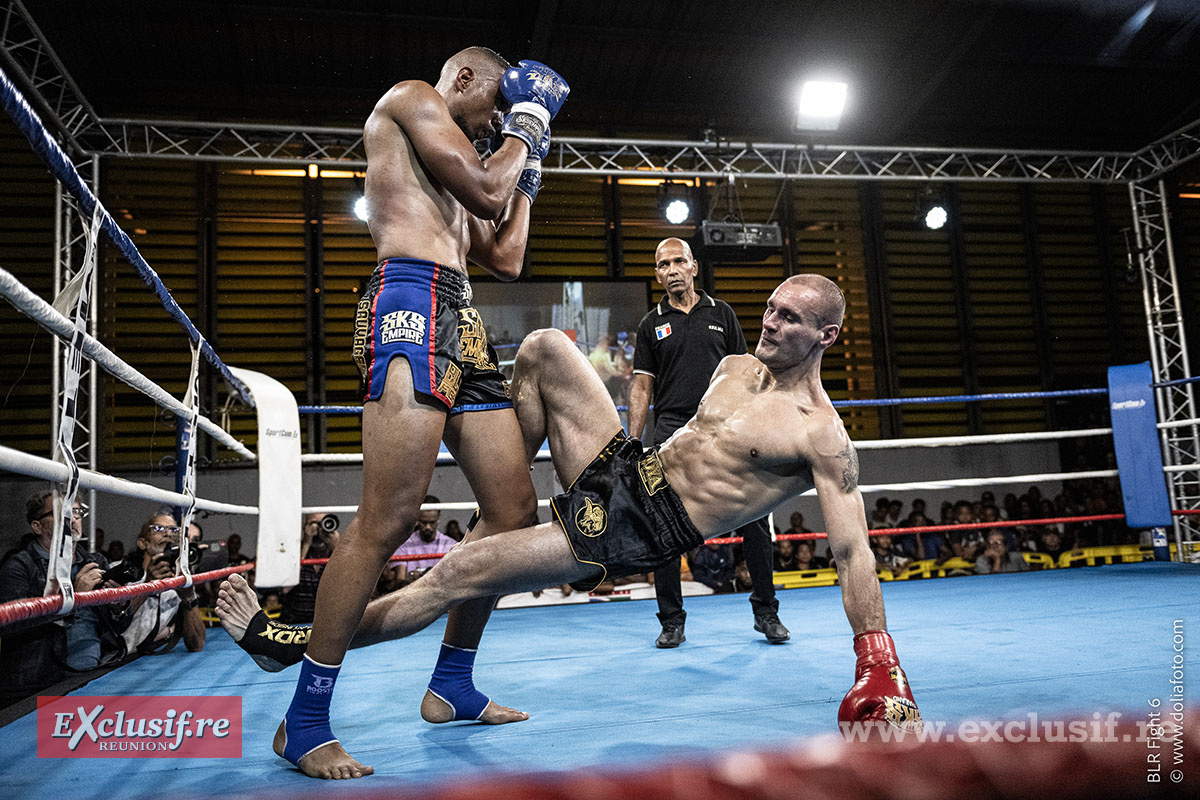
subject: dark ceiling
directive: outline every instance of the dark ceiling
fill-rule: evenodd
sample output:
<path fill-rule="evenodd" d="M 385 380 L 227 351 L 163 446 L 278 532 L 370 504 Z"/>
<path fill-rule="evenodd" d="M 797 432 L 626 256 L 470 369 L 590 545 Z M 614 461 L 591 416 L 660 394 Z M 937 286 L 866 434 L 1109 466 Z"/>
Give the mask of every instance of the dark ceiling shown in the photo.
<path fill-rule="evenodd" d="M 357 126 L 386 87 L 407 78 L 435 79 L 444 57 L 466 45 L 485 43 L 513 60 L 532 56 L 557 68 L 572 84 L 572 94 L 554 129 L 563 134 L 694 138 L 710 126 L 720 136 L 790 142 L 793 99 L 800 79 L 819 73 L 845 76 L 851 97 L 841 130 L 825 139 L 840 144 L 1110 150 L 1134 150 L 1200 117 L 1200 0 L 806 0 L 740 3 L 711 0 L 652 0 L 504 2 L 398 2 L 135 0 L 65 4 L 29 1 L 27 7 L 100 115 Z"/>

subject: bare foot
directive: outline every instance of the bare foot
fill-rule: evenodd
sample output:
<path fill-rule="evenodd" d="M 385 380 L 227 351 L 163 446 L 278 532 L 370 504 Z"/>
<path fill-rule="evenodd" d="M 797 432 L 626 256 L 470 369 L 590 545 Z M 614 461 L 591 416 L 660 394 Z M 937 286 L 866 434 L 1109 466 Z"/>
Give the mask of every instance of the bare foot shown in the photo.
<path fill-rule="evenodd" d="M 234 573 L 220 584 L 216 605 L 216 612 L 224 629 L 236 642 L 240 642 L 252 618 L 261 610 L 255 591 L 240 574 Z"/>
<path fill-rule="evenodd" d="M 268 672 L 277 672 L 302 660 L 312 626 L 296 626 L 280 624 L 268 619 L 260 608 L 255 590 L 239 574 L 234 574 L 220 584 L 216 605 L 216 611 L 223 627 L 240 647 L 247 652 L 259 667 Z"/>
<path fill-rule="evenodd" d="M 363 765 L 349 755 L 337 741 L 319 747 L 301 758 L 298 767 L 306 776 L 324 779 L 343 779 L 360 778 L 374 773 L 373 767 Z M 273 741 L 273 751 L 282 758 L 286 740 L 285 723 L 281 722 Z"/>
<path fill-rule="evenodd" d="M 423 719 L 428 722 L 438 724 L 453 721 L 455 716 L 452 707 L 428 689 L 421 703 L 420 713 Z M 530 714 L 489 701 L 478 721 L 495 725 L 528 720 Z"/>

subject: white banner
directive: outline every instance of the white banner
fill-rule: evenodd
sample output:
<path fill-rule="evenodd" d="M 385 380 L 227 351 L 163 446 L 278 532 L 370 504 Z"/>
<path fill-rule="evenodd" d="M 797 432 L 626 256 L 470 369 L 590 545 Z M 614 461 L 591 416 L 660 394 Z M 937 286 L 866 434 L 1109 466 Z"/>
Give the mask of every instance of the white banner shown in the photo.
<path fill-rule="evenodd" d="M 299 581 L 300 559 L 302 486 L 300 429 L 297 404 L 291 392 L 279 382 L 262 373 L 230 367 L 231 373 L 245 384 L 253 397 L 256 406 L 258 435 L 257 458 L 259 471 L 258 532 L 255 578 L 256 585 L 270 587 L 295 585 Z"/>

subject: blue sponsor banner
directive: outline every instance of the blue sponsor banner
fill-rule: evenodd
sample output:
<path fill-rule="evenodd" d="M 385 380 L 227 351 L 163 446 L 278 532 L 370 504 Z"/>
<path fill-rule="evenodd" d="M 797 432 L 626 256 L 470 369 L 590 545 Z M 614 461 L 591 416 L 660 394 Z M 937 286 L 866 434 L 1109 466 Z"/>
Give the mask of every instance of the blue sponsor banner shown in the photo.
<path fill-rule="evenodd" d="M 1131 528 L 1139 529 L 1170 526 L 1172 522 L 1160 447 L 1153 390 L 1150 385 L 1153 378 L 1149 361 L 1138 364 L 1109 367 L 1109 397 L 1114 444 L 1127 524 Z"/>

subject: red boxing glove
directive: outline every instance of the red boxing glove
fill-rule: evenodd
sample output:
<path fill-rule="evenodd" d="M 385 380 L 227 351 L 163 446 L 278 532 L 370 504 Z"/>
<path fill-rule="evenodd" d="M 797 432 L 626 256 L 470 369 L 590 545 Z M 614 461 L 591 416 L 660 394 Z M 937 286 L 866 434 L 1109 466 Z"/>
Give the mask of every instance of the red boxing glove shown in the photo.
<path fill-rule="evenodd" d="M 922 722 L 905 674 L 899 665 L 893 641 L 887 631 L 864 631 L 854 637 L 854 648 L 857 658 L 855 674 L 856 681 L 839 706 L 838 719 L 845 731 L 847 724 L 862 721 L 881 721 L 908 732 L 920 732 Z"/>

